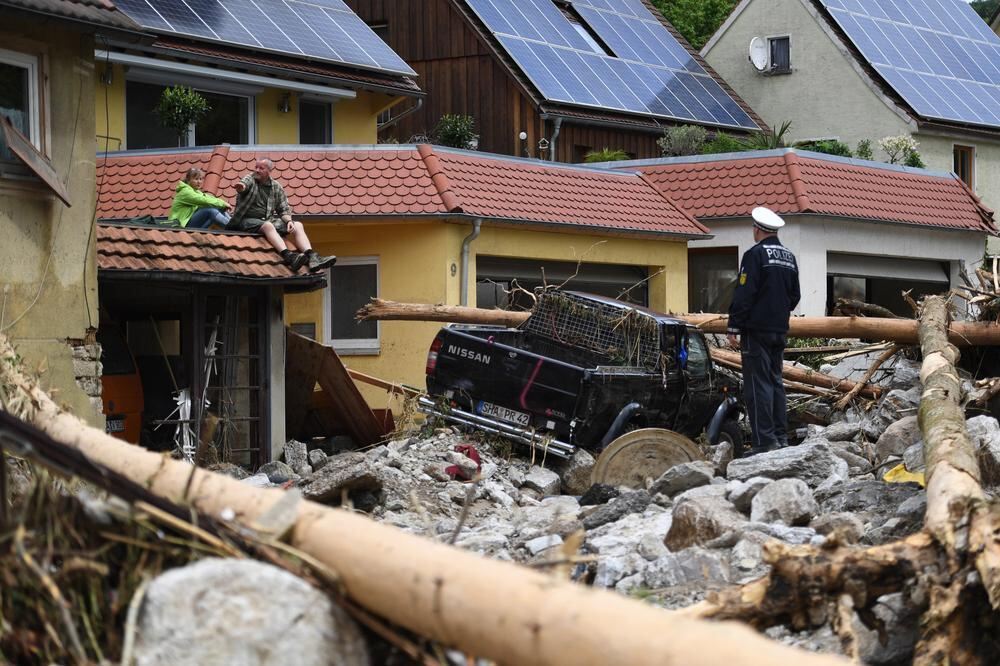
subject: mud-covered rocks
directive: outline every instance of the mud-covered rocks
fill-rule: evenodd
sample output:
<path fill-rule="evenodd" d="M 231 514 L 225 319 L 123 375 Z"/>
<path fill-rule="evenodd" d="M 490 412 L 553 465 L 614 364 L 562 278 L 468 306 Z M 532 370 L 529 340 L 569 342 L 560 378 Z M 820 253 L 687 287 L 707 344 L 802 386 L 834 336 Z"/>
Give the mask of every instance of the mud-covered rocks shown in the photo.
<path fill-rule="evenodd" d="M 698 497 L 688 497 L 674 505 L 672 516 L 672 522 L 663 542 L 669 550 L 675 552 L 692 546 L 705 544 L 731 532 L 741 532 L 748 520 L 724 496 L 716 495 Z"/>
<path fill-rule="evenodd" d="M 799 478 L 814 488 L 835 474 L 847 475 L 847 464 L 834 454 L 829 443 L 821 440 L 816 442 L 787 447 L 735 460 L 728 465 L 727 475 L 730 480 L 745 480 L 755 477 L 764 477 L 772 479 L 791 478 Z"/>
<path fill-rule="evenodd" d="M 754 497 L 751 504 L 751 520 L 756 522 L 779 523 L 789 526 L 806 526 L 818 510 L 818 505 L 809 486 L 799 478 L 788 478 L 777 480 L 765 486 Z"/>

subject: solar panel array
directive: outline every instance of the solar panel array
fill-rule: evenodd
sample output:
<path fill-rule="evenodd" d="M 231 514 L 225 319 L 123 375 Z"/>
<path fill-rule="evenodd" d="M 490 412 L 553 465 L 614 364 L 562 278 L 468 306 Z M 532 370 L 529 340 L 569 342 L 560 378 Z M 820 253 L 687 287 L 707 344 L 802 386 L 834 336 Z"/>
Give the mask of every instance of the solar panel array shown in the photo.
<path fill-rule="evenodd" d="M 390 48 L 341 0 L 164 0 L 116 0 L 116 6 L 145 28 L 162 33 L 172 33 L 256 49 L 294 55 L 403 75 L 415 75 L 414 71 Z"/>
<path fill-rule="evenodd" d="M 467 0 L 470 6 L 546 100 L 570 105 L 639 114 L 725 127 L 758 129 L 746 112 L 690 54 L 640 0 L 571 0 L 574 9 L 612 53 L 596 50 L 552 0 Z"/>
<path fill-rule="evenodd" d="M 968 4 L 960 0 L 822 0 L 830 14 L 865 58 L 901 97 L 922 117 L 985 126 L 1000 126 L 1000 40 Z"/>

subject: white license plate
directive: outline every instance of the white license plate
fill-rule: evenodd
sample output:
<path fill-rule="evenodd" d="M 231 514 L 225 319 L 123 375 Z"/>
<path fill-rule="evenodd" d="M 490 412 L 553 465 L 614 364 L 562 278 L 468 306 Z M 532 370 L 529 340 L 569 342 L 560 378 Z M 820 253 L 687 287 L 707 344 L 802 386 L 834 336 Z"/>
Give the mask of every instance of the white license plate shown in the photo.
<path fill-rule="evenodd" d="M 106 432 L 109 433 L 123 432 L 125 429 L 125 420 L 121 418 L 117 418 L 111 419 L 110 418 L 106 420 Z"/>
<path fill-rule="evenodd" d="M 491 417 L 508 422 L 524 426 L 529 426 L 529 415 L 526 413 L 483 401 L 479 403 L 479 414 Z"/>

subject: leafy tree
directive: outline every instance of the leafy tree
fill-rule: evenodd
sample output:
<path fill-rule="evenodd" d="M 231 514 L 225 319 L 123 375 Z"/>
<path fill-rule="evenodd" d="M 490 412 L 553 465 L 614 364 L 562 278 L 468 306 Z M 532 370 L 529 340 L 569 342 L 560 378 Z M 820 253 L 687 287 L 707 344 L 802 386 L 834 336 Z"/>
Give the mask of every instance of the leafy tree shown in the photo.
<path fill-rule="evenodd" d="M 736 4 L 736 0 L 652 0 L 654 5 L 687 40 L 695 49 L 700 49 L 726 19 Z"/>
<path fill-rule="evenodd" d="M 432 133 L 434 143 L 445 146 L 466 149 L 474 149 L 478 141 L 478 136 L 475 132 L 475 121 L 472 116 L 464 115 L 444 114 L 439 120 Z"/>
<path fill-rule="evenodd" d="M 178 139 L 178 145 L 182 145 L 191 124 L 196 123 L 210 110 L 210 106 L 204 96 L 188 87 L 179 85 L 164 89 L 155 110 L 163 127 L 173 130 Z"/>
<path fill-rule="evenodd" d="M 680 156 L 701 154 L 707 139 L 707 129 L 697 125 L 682 125 L 664 129 L 664 135 L 656 141 L 664 156 Z"/>
<path fill-rule="evenodd" d="M 856 157 L 863 160 L 868 160 L 870 161 L 874 159 L 871 139 L 864 139 L 859 142 L 855 151 Z"/>
<path fill-rule="evenodd" d="M 996 12 L 999 5 L 1000 7 L 1000 0 L 973 0 L 970 5 L 983 19 L 983 20 L 988 22 Z"/>
<path fill-rule="evenodd" d="M 609 162 L 626 160 L 630 157 L 627 152 L 621 149 L 613 149 L 606 147 L 600 150 L 594 150 L 587 153 L 584 158 L 584 163 L 592 163 Z"/>

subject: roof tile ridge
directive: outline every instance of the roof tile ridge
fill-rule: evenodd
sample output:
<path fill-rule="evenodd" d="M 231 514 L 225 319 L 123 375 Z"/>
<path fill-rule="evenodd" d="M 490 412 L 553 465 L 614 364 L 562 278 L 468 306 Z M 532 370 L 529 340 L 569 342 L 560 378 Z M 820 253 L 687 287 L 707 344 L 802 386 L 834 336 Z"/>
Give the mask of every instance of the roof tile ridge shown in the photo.
<path fill-rule="evenodd" d="M 783 156 L 783 160 L 787 170 L 791 186 L 801 213 L 812 211 L 812 205 L 807 195 L 805 187 L 799 167 L 797 155 L 792 151 L 788 151 Z"/>
<path fill-rule="evenodd" d="M 203 190 L 212 193 L 217 193 L 219 187 L 221 183 L 222 174 L 227 161 L 230 148 L 230 144 L 222 144 L 215 147 L 212 152 L 206 172 L 205 181 L 203 185 Z"/>
<path fill-rule="evenodd" d="M 443 165 L 430 144 L 417 144 L 417 150 L 427 169 L 429 175 L 447 211 L 451 213 L 460 213 L 464 211 L 445 172 Z"/>
<path fill-rule="evenodd" d="M 672 206 L 676 210 L 691 221 L 699 230 L 706 234 L 711 234 L 711 230 L 700 222 L 684 208 L 678 204 L 658 187 L 652 181 L 645 173 L 638 171 L 639 178 L 649 187 Z"/>
<path fill-rule="evenodd" d="M 952 177 L 964 190 L 972 199 L 987 229 L 997 234 L 997 229 L 996 222 L 994 218 L 995 211 L 991 208 L 983 203 L 976 193 L 956 174 L 952 173 Z"/>

